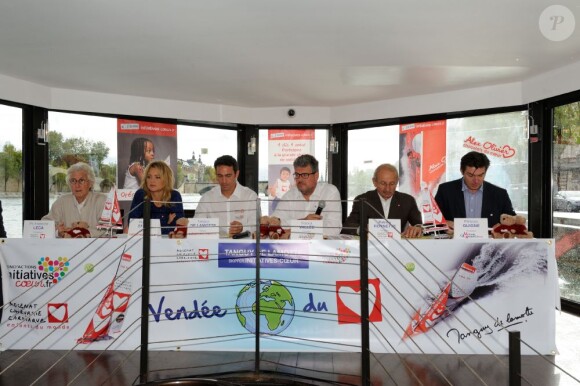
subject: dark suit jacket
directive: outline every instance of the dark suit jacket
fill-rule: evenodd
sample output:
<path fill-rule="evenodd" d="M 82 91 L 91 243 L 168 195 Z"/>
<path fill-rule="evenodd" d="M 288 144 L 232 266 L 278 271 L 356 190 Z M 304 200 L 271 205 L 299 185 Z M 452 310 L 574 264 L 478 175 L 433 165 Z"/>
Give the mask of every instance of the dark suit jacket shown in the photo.
<path fill-rule="evenodd" d="M 506 190 L 490 183 L 484 181 L 483 188 L 482 210 L 481 217 L 488 219 L 488 227 L 492 227 L 499 223 L 501 214 L 507 214 L 514 215 L 516 214 L 514 210 L 510 199 Z M 466 218 L 466 213 L 464 195 L 462 189 L 462 177 L 460 179 L 444 183 L 439 185 L 435 200 L 446 220 L 452 221 L 456 218 Z"/>
<path fill-rule="evenodd" d="M 381 201 L 377 189 L 367 192 L 356 197 L 350 214 L 344 224 L 341 233 L 346 234 L 351 234 L 356 235 L 360 222 L 360 213 L 358 201 L 364 198 L 369 205 L 365 210 L 368 218 L 377 219 L 384 218 L 384 213 Z M 422 218 L 414 198 L 410 195 L 396 191 L 392 197 L 389 212 L 388 219 L 400 219 L 403 231 L 408 223 L 414 225 L 422 223 Z"/>
<path fill-rule="evenodd" d="M 0 238 L 6 238 L 7 236 L 4 226 L 3 221 L 2 213 L 2 209 L 1 200 L 0 203 Z"/>

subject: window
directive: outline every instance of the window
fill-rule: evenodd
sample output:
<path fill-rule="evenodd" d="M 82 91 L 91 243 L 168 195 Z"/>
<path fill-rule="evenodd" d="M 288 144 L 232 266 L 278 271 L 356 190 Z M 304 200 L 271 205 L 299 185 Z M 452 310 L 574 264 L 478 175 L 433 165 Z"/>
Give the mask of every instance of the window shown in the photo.
<path fill-rule="evenodd" d="M 59 195 L 70 191 L 66 179 L 66 171 L 69 166 L 80 161 L 90 164 L 97 175 L 94 190 L 106 192 L 114 184 L 119 188 L 123 188 L 124 181 L 117 181 L 118 158 L 122 155 L 125 162 L 128 156 L 130 144 L 119 150 L 125 152 L 120 155 L 117 150 L 118 130 L 118 120 L 114 118 L 55 112 L 49 112 L 50 129 L 49 134 L 49 169 L 51 205 Z M 202 193 L 215 185 L 215 174 L 213 170 L 213 161 L 224 153 L 237 157 L 237 130 L 232 130 L 182 125 L 177 125 L 177 161 L 165 156 L 166 153 L 174 153 L 175 149 L 167 149 L 158 143 L 155 153 L 155 159 L 160 157 L 170 164 L 177 163 L 176 187 L 182 194 L 185 209 L 195 209 Z M 129 202 L 121 203 L 122 209 L 129 209 Z M 119 175 L 124 179 L 124 172 Z M 125 170 L 127 165 L 121 167 Z"/>
<path fill-rule="evenodd" d="M 580 303 L 580 160 L 580 101 L 553 108 L 553 236 L 556 241 L 556 257 L 559 269 L 561 297 Z"/>
<path fill-rule="evenodd" d="M 22 237 L 22 215 L 23 211 L 22 200 L 23 187 L 22 182 L 22 109 L 20 108 L 0 104 L 0 199 L 2 207 L 3 224 L 8 237 Z"/>
<path fill-rule="evenodd" d="M 527 112 L 523 111 L 453 119 L 447 120 L 447 181 L 460 177 L 460 158 L 470 150 L 480 151 L 486 153 L 491 162 L 490 167 L 486 175 L 485 180 L 506 189 L 517 213 L 527 217 L 528 205 L 528 122 Z"/>
<path fill-rule="evenodd" d="M 222 129 L 194 126 L 178 125 L 177 134 L 177 152 L 178 156 L 177 183 L 177 188 L 181 192 L 184 203 L 184 209 L 195 209 L 202 195 L 217 184 L 214 166 L 215 159 L 223 155 L 230 155 L 237 159 L 237 131 L 230 129 Z"/>
<path fill-rule="evenodd" d="M 79 162 L 85 162 L 92 167 L 96 177 L 96 181 L 93 187 L 94 191 L 107 191 L 112 185 L 117 183 L 116 179 L 117 171 L 117 148 L 116 119 L 112 118 L 59 112 L 49 112 L 49 132 L 48 136 L 49 156 L 49 178 L 50 206 L 60 194 L 71 192 L 66 180 L 66 170 L 73 164 Z"/>
<path fill-rule="evenodd" d="M 319 181 L 328 181 L 328 152 L 327 148 L 328 136 L 328 130 L 306 128 L 302 129 L 291 129 L 278 128 L 270 130 L 278 131 L 272 135 L 276 137 L 284 132 L 296 133 L 296 136 L 290 135 L 293 139 L 274 140 L 269 137 L 269 129 L 260 129 L 259 136 L 259 184 L 258 195 L 262 201 L 262 215 L 267 215 L 272 211 L 275 200 L 274 192 L 270 189 L 273 181 L 277 181 L 277 176 L 282 176 L 283 171 L 282 168 L 287 166 L 290 170 L 290 186 L 294 184 L 291 176 L 294 171 L 292 165 L 293 161 L 298 155 L 308 153 L 312 154 L 319 162 Z M 289 148 L 300 148 L 294 152 L 289 152 L 290 156 L 281 156 L 279 149 L 286 146 Z M 298 133 L 304 134 L 300 138 Z"/>
<path fill-rule="evenodd" d="M 374 188 L 372 181 L 373 174 L 377 166 L 386 163 L 392 164 L 399 170 L 399 125 L 385 126 L 356 130 L 350 130 L 348 133 L 348 172 L 347 179 L 348 183 L 347 196 L 347 215 L 351 212 L 353 200 L 356 196 Z"/>
<path fill-rule="evenodd" d="M 486 153 L 492 163 L 485 180 L 507 189 L 515 209 L 519 213 L 527 217 L 528 191 L 528 158 L 527 113 L 521 111 L 513 112 L 400 125 L 396 125 L 350 130 L 348 134 L 348 198 L 347 213 L 350 213 L 354 197 L 369 190 L 373 190 L 372 177 L 377 166 L 384 163 L 390 163 L 399 170 L 399 190 L 418 198 L 423 181 L 432 194 L 436 194 L 439 183 L 460 178 L 460 159 L 466 153 L 473 150 Z"/>

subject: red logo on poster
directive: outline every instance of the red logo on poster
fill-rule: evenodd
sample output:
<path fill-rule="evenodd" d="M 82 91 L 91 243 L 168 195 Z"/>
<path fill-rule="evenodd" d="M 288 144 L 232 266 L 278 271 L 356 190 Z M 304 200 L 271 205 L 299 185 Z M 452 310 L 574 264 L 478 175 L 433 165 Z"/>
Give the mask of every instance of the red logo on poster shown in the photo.
<path fill-rule="evenodd" d="M 339 324 L 361 324 L 360 307 L 360 295 L 361 289 L 360 280 L 353 280 L 349 281 L 336 281 L 336 292 L 338 319 Z M 381 301 L 380 282 L 379 278 L 368 279 L 369 287 L 369 302 L 372 306 L 369 305 L 369 322 L 378 322 L 382 321 L 381 306 Z"/>
<path fill-rule="evenodd" d="M 202 248 L 198 249 L 198 258 L 201 260 L 208 260 L 209 258 L 209 249 L 205 248 Z"/>
<path fill-rule="evenodd" d="M 47 307 L 48 311 L 48 317 L 47 319 L 48 323 L 68 323 L 68 303 L 48 303 Z"/>
<path fill-rule="evenodd" d="M 516 153 L 516 149 L 507 144 L 502 145 L 494 143 L 495 142 L 487 141 L 482 143 L 472 136 L 469 136 L 464 142 L 463 146 L 467 148 L 493 156 L 500 158 L 512 158 Z"/>

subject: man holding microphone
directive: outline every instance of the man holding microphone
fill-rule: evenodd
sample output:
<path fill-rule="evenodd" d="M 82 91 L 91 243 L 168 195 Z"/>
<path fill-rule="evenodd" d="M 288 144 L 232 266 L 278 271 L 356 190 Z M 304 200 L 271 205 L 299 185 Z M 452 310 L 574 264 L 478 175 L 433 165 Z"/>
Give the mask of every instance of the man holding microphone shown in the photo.
<path fill-rule="evenodd" d="M 285 229 L 289 228 L 291 220 L 323 220 L 323 232 L 324 236 L 336 236 L 340 233 L 342 226 L 342 210 L 340 194 L 337 188 L 333 185 L 322 182 L 318 182 L 319 176 L 318 162 L 314 156 L 308 154 L 304 154 L 296 158 L 293 163 L 295 184 L 281 199 L 272 216 L 280 219 L 282 225 Z"/>

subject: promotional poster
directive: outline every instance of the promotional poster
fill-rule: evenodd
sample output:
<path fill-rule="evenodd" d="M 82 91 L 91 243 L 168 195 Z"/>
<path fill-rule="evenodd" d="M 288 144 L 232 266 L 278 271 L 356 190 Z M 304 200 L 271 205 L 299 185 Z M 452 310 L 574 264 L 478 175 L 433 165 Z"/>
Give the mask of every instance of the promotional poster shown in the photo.
<path fill-rule="evenodd" d="M 151 246 L 151 290 L 149 300 L 149 348 L 153 350 L 182 350 L 253 351 L 259 323 L 261 346 L 264 351 L 360 351 L 361 328 L 359 242 L 354 240 L 274 241 L 260 243 L 260 281 L 256 282 L 256 243 L 249 240 L 157 239 Z M 417 353 L 508 354 L 508 330 L 519 330 L 523 341 L 522 354 L 533 354 L 528 345 L 542 355 L 555 352 L 555 309 L 558 297 L 557 274 L 553 240 L 391 240 L 369 244 L 369 311 L 371 350 L 377 353 Z M 128 239 L 10 240 L 0 246 L 4 300 L 0 340 L 2 350 L 27 349 L 92 350 L 113 349 L 133 350 L 139 346 L 141 313 L 141 238 Z"/>
<path fill-rule="evenodd" d="M 270 213 L 275 210 L 277 203 L 294 184 L 293 172 L 294 174 L 293 162 L 297 157 L 303 154 L 310 154 L 314 155 L 314 150 L 315 130 L 300 130 L 268 129 L 269 150 L 268 161 L 268 198 L 270 201 L 269 209 Z"/>
<path fill-rule="evenodd" d="M 446 120 L 440 120 L 400 125 L 399 130 L 400 134 L 399 185 L 401 191 L 410 194 L 414 197 L 418 197 L 423 183 L 433 195 L 434 195 L 439 184 L 445 176 L 446 166 Z"/>
<path fill-rule="evenodd" d="M 154 160 L 161 160 L 168 164 L 173 171 L 175 176 L 177 172 L 177 126 L 174 124 L 168 124 L 152 122 L 136 121 L 121 119 L 117 119 L 118 164 L 117 177 L 118 184 L 118 188 L 123 190 L 130 189 L 135 190 L 139 188 L 143 179 L 143 171 L 148 164 Z M 120 200 L 124 200 L 124 196 L 120 196 Z"/>

